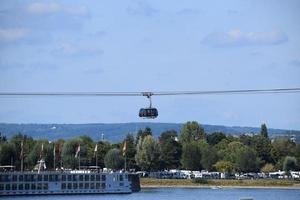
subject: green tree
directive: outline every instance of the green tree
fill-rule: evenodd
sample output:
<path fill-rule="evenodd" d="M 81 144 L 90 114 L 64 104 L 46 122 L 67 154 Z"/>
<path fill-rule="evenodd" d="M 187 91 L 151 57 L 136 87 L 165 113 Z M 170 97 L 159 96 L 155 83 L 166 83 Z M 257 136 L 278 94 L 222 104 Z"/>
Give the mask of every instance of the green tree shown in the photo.
<path fill-rule="evenodd" d="M 228 161 L 220 160 L 222 161 L 218 161 L 214 166 L 217 170 L 217 171 L 225 173 L 232 173 L 235 169 L 235 168 L 234 164 L 229 161 Z"/>
<path fill-rule="evenodd" d="M 135 158 L 137 165 L 143 170 L 151 171 L 159 169 L 160 159 L 159 161 L 160 155 L 160 149 L 158 144 L 150 134 L 143 139 L 144 140 L 140 139 L 137 146 L 137 152 Z"/>
<path fill-rule="evenodd" d="M 275 162 L 275 167 L 278 169 L 282 169 L 283 167 L 283 162 L 285 157 L 288 156 L 293 156 L 295 155 L 296 145 L 291 141 L 289 139 L 279 138 L 280 139 L 275 139 L 273 143 L 272 141 L 271 148 L 271 157 L 274 164 Z"/>
<path fill-rule="evenodd" d="M 222 140 L 226 138 L 226 135 L 224 133 L 220 132 L 213 132 L 215 133 L 208 134 L 207 137 L 207 141 L 209 145 L 215 145 L 222 141 Z"/>
<path fill-rule="evenodd" d="M 161 134 L 159 138 L 159 143 L 161 151 L 161 162 L 162 160 L 161 167 L 163 169 L 175 169 L 179 168 L 180 164 L 181 150 L 181 146 L 179 142 L 177 140 L 177 132 L 173 130 L 169 130 L 171 131 L 166 131 L 162 133 Z"/>
<path fill-rule="evenodd" d="M 283 163 L 283 170 L 286 172 L 293 171 L 291 170 L 296 170 L 297 166 L 297 161 L 295 157 L 287 156 L 286 156 Z"/>
<path fill-rule="evenodd" d="M 275 170 L 275 168 L 273 164 L 269 163 L 265 164 L 261 169 L 261 172 L 268 173 L 276 171 Z"/>
<path fill-rule="evenodd" d="M 20 158 L 17 157 L 15 146 L 12 143 L 6 142 L 1 142 L 0 147 L 0 165 L 14 165 L 15 161 Z"/>
<path fill-rule="evenodd" d="M 126 164 L 128 169 L 133 169 L 137 167 L 135 160 L 135 157 L 136 151 L 134 138 L 132 134 L 127 134 L 127 135 L 125 139 L 122 144 L 124 145 L 125 141 L 126 142 L 127 150 L 125 151 L 126 157 Z M 121 150 L 123 151 L 123 145 Z"/>
<path fill-rule="evenodd" d="M 202 169 L 201 162 L 201 151 L 199 147 L 199 142 L 195 141 L 193 141 L 189 143 L 184 143 L 182 146 L 182 153 L 181 162 L 182 166 L 184 169 L 193 170 L 200 170 Z"/>
<path fill-rule="evenodd" d="M 265 123 L 261 125 L 260 135 L 263 137 L 268 138 L 268 132 L 266 124 Z"/>
<path fill-rule="evenodd" d="M 79 167 L 79 163 L 80 161 L 80 166 L 87 166 L 87 148 L 80 138 L 72 138 L 74 139 L 67 140 L 65 143 L 62 151 L 63 165 L 65 168 L 74 169 Z M 80 144 L 80 151 L 77 157 L 75 157 L 77 149 Z"/>
<path fill-rule="evenodd" d="M 187 143 L 189 143 L 193 141 L 197 141 L 201 139 L 205 139 L 205 134 L 204 129 L 196 122 L 194 121 L 190 122 L 190 121 L 186 123 L 182 126 L 180 137 L 180 140 L 182 144 Z"/>
<path fill-rule="evenodd" d="M 251 148 L 246 146 L 247 147 L 240 148 L 236 153 L 236 158 L 235 163 L 237 167 L 238 171 L 243 172 L 257 172 L 259 168 L 260 160 L 257 158 L 255 150 Z"/>
<path fill-rule="evenodd" d="M 124 159 L 122 155 L 121 156 L 121 151 L 118 149 L 114 148 L 114 149 L 109 150 L 105 156 L 104 161 L 105 162 L 105 166 L 110 169 L 115 169 L 113 170 L 122 169 L 124 166 Z"/>
<path fill-rule="evenodd" d="M 110 143 L 106 141 L 99 141 L 97 144 L 97 152 L 94 153 L 97 154 L 97 163 L 99 167 L 104 168 L 105 166 L 104 160 L 105 156 L 110 149 L 112 149 L 112 147 Z M 93 163 L 95 163 L 96 156 L 94 156 L 93 161 Z M 92 164 L 94 165 L 96 164 Z"/>

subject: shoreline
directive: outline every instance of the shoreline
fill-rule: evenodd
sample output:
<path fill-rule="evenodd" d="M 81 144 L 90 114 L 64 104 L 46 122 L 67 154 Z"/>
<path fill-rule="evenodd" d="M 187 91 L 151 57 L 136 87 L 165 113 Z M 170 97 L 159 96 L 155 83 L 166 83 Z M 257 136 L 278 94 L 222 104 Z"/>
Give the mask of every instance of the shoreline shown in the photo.
<path fill-rule="evenodd" d="M 146 189 L 165 188 L 178 188 L 203 189 L 282 189 L 293 190 L 295 189 L 300 190 L 300 186 L 239 186 L 235 185 L 229 186 L 230 185 L 225 186 L 211 185 L 141 185 L 141 189 Z"/>

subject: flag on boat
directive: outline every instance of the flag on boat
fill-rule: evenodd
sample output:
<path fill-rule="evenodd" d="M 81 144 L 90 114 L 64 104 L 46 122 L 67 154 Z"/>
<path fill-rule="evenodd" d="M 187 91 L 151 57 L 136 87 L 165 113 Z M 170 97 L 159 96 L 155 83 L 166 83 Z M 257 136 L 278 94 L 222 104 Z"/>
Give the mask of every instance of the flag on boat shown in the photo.
<path fill-rule="evenodd" d="M 56 160 L 56 147 L 54 142 L 54 145 L 53 154 L 54 160 Z"/>
<path fill-rule="evenodd" d="M 77 147 L 76 154 L 75 153 L 75 157 L 76 159 L 79 155 L 80 149 L 80 142 Z"/>
<path fill-rule="evenodd" d="M 94 151 L 94 158 L 96 154 L 98 149 L 98 144 L 96 144 Z"/>
<path fill-rule="evenodd" d="M 21 146 L 20 159 L 22 160 L 23 159 L 24 149 L 24 140 L 21 141 Z"/>
<path fill-rule="evenodd" d="M 127 151 L 127 142 L 125 140 L 123 148 L 123 155 L 124 157 Z"/>
<path fill-rule="evenodd" d="M 44 143 L 42 143 L 40 153 L 40 158 L 41 160 L 44 156 Z"/>

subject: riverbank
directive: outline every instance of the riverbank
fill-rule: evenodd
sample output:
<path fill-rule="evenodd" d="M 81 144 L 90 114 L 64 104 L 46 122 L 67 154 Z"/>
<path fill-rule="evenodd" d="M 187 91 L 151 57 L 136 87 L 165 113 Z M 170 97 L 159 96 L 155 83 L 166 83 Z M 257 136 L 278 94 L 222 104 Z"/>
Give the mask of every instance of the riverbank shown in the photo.
<path fill-rule="evenodd" d="M 193 180 L 189 179 L 159 179 L 145 178 L 141 178 L 141 187 L 144 188 L 167 187 L 176 187 L 199 188 L 221 188 L 219 187 L 226 188 L 281 188 L 300 189 L 300 181 L 288 180 L 268 180 L 264 179 L 250 180 L 223 180 L 217 179 L 213 180 L 209 180 L 198 183 L 193 182 Z"/>

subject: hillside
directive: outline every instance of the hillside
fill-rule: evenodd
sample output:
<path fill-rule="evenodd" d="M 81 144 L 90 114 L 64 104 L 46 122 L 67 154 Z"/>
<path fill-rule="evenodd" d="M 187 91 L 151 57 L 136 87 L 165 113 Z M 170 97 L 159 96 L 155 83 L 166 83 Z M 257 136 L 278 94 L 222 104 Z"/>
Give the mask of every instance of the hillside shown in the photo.
<path fill-rule="evenodd" d="M 179 133 L 182 124 L 174 123 L 117 123 L 105 124 L 101 123 L 93 124 L 16 124 L 0 123 L 0 132 L 8 138 L 11 138 L 12 134 L 19 133 L 25 134 L 31 136 L 36 139 L 41 139 L 56 140 L 61 138 L 66 139 L 74 137 L 81 135 L 87 135 L 96 140 L 100 140 L 102 132 L 105 139 L 111 142 L 118 142 L 122 140 L 127 133 L 131 133 L 135 134 L 139 129 L 143 129 L 147 126 L 151 128 L 155 137 L 159 136 L 161 132 L 168 130 L 175 130 Z M 217 131 L 221 131 L 227 134 L 238 135 L 246 133 L 259 133 L 260 128 L 254 127 L 235 127 L 215 125 L 202 125 L 207 133 L 209 133 Z M 270 137 L 282 136 L 287 135 L 300 135 L 300 131 L 291 130 L 275 129 L 270 128 L 269 133 Z"/>

